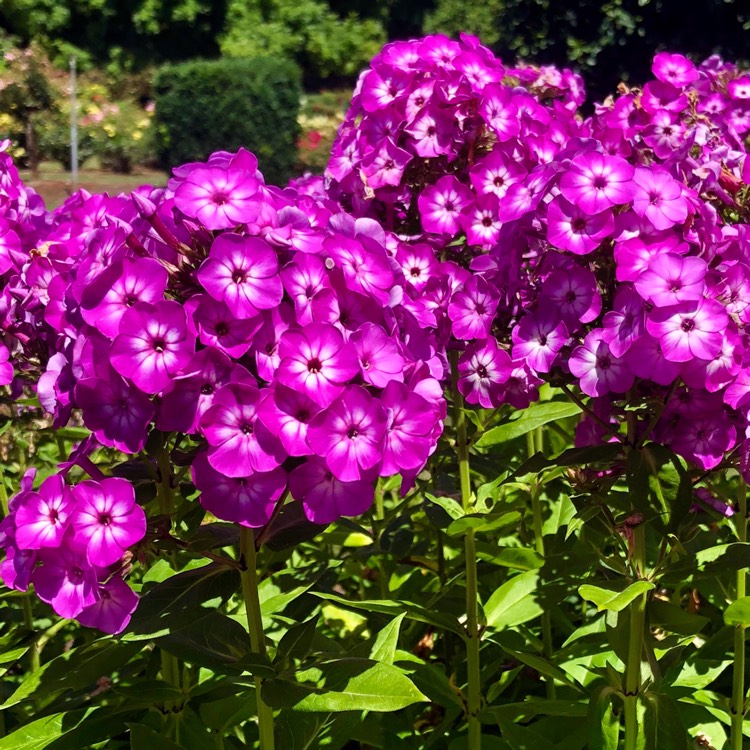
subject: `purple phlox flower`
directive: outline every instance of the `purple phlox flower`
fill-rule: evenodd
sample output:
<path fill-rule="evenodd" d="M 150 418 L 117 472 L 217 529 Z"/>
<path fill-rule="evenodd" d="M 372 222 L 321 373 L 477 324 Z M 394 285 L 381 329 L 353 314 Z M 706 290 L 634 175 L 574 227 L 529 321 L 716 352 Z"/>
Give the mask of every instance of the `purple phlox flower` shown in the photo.
<path fill-rule="evenodd" d="M 298 254 L 293 261 L 287 264 L 280 272 L 281 279 L 285 290 L 294 303 L 297 322 L 301 325 L 306 325 L 313 322 L 312 311 L 312 299 L 318 292 L 331 286 L 328 276 L 328 272 L 321 258 L 315 255 L 305 254 Z"/>
<path fill-rule="evenodd" d="M 689 59 L 682 55 L 673 53 L 661 52 L 654 57 L 652 64 L 652 71 L 657 79 L 665 83 L 671 84 L 677 87 L 683 87 L 698 80 L 699 74 L 695 66 Z"/>
<path fill-rule="evenodd" d="M 689 205 L 680 185 L 666 170 L 655 167 L 637 167 L 634 176 L 635 189 L 633 201 L 633 210 L 637 215 L 646 219 L 658 230 L 666 230 L 677 224 L 682 224 L 687 218 L 689 210 Z"/>
<path fill-rule="evenodd" d="M 77 621 L 84 626 L 94 628 L 111 635 L 119 634 L 126 628 L 138 604 L 139 596 L 118 576 L 111 576 L 106 581 L 98 583 L 97 592 L 97 601 L 83 609 L 76 617 Z"/>
<path fill-rule="evenodd" d="M 313 454 L 307 442 L 307 432 L 309 423 L 316 414 L 321 411 L 320 406 L 302 392 L 277 383 L 267 393 L 260 405 L 258 411 L 258 417 L 271 433 L 278 437 L 287 453 L 292 456 L 301 456 Z"/>
<path fill-rule="evenodd" d="M 452 69 L 454 60 L 461 52 L 461 46 L 458 42 L 440 34 L 428 36 L 420 40 L 418 50 L 420 58 L 426 64 L 439 69 L 443 68 Z"/>
<path fill-rule="evenodd" d="M 13 229 L 13 224 L 4 219 L 0 219 L 0 274 L 3 274 L 15 266 L 20 267 L 25 262 L 25 258 L 22 253 L 21 242 L 17 234 Z"/>
<path fill-rule="evenodd" d="M 14 513 L 15 533 L 15 544 L 22 549 L 39 549 L 47 547 L 59 547 L 70 521 L 70 517 L 75 507 L 75 501 L 60 475 L 51 475 L 42 482 L 37 492 L 32 491 L 23 493 L 22 499 Z"/>
<path fill-rule="evenodd" d="M 520 131 L 520 122 L 517 109 L 513 101 L 512 89 L 499 84 L 490 84 L 484 87 L 479 108 L 479 114 L 492 129 L 499 142 L 505 142 L 518 135 Z"/>
<path fill-rule="evenodd" d="M 0 577 L 7 587 L 20 591 L 27 591 L 31 581 L 31 577 L 36 567 L 38 554 L 36 550 L 19 549 L 9 540 L 5 541 L 5 557 L 0 564 Z"/>
<path fill-rule="evenodd" d="M 634 193 L 633 178 L 635 169 L 622 158 L 602 154 L 595 151 L 590 151 L 570 161 L 569 167 L 560 180 L 560 189 L 564 197 L 584 212 L 590 214 L 598 213 L 614 206 L 631 202 Z"/>
<path fill-rule="evenodd" d="M 384 388 L 391 381 L 403 382 L 403 373 L 405 362 L 394 339 L 388 336 L 381 327 L 372 323 L 364 323 L 348 338 L 356 351 L 364 381 L 369 384 L 379 388 Z"/>
<path fill-rule="evenodd" d="M 525 314 L 521 319 L 519 324 L 513 328 L 512 335 L 513 346 L 512 353 L 513 360 L 523 360 L 536 372 L 549 372 L 558 354 L 569 338 L 569 333 L 556 308 L 549 304 L 541 304 L 535 311 Z"/>
<path fill-rule="evenodd" d="M 637 377 L 646 380 L 650 380 L 657 384 L 666 386 L 671 385 L 682 372 L 682 364 L 665 359 L 659 339 L 643 332 L 631 345 L 627 350 L 627 361 L 630 368 Z"/>
<path fill-rule="evenodd" d="M 214 299 L 225 303 L 237 318 L 252 318 L 261 310 L 272 309 L 278 306 L 283 296 L 283 288 L 278 273 L 278 259 L 272 248 L 263 239 L 232 234 L 222 234 L 214 240 L 208 257 L 197 272 L 198 281 Z"/>
<path fill-rule="evenodd" d="M 112 339 L 118 334 L 120 321 L 126 311 L 138 302 L 155 303 L 162 299 L 167 285 L 168 275 L 166 270 L 158 261 L 147 258 L 135 258 L 125 257 L 116 261 L 93 280 L 84 290 L 81 296 L 81 313 L 84 320 Z"/>
<path fill-rule="evenodd" d="M 744 74 L 730 80 L 727 84 L 727 92 L 730 98 L 736 102 L 745 103 L 750 102 L 750 75 Z"/>
<path fill-rule="evenodd" d="M 196 219 L 209 230 L 229 229 L 237 225 L 254 221 L 258 215 L 260 206 L 257 196 L 261 183 L 254 174 L 246 170 L 205 166 L 193 169 L 188 173 L 175 191 L 174 198 L 176 207 L 187 216 Z"/>
<path fill-rule="evenodd" d="M 14 369 L 12 364 L 10 361 L 10 351 L 5 345 L 0 343 L 0 386 L 4 386 L 9 384 L 13 381 L 14 375 Z"/>
<path fill-rule="evenodd" d="M 499 300 L 499 295 L 495 287 L 480 276 L 472 276 L 462 290 L 452 295 L 448 310 L 448 314 L 452 324 L 453 335 L 457 338 L 462 340 L 483 339 L 489 335 Z"/>
<path fill-rule="evenodd" d="M 615 357 L 610 351 L 609 347 L 603 337 L 605 332 L 600 329 L 594 329 L 586 337 L 583 344 L 574 350 L 569 360 L 570 372 L 579 379 L 579 388 L 586 394 L 593 397 L 602 396 L 610 392 L 619 393 L 625 393 L 634 382 L 634 376 L 626 361 Z"/>
<path fill-rule="evenodd" d="M 372 469 L 380 463 L 387 420 L 387 415 L 380 401 L 374 398 L 361 386 L 349 385 L 337 399 L 311 421 L 307 435 L 308 444 L 315 453 L 324 458 L 328 467 L 337 479 L 344 482 L 355 481 L 364 478 L 367 470 Z"/>
<path fill-rule="evenodd" d="M 436 81 L 427 79 L 421 81 L 410 88 L 410 92 L 407 98 L 404 111 L 406 120 L 410 122 L 416 119 L 423 109 L 428 103 L 432 97 Z"/>
<path fill-rule="evenodd" d="M 696 302 L 689 302 L 669 307 L 655 308 L 648 313 L 646 325 L 649 333 L 659 339 L 661 348 L 666 359 L 675 362 L 686 362 L 695 357 L 711 361 L 719 354 L 729 319 L 725 309 L 721 304 L 711 299 L 703 298 Z"/>
<path fill-rule="evenodd" d="M 653 115 L 663 110 L 667 110 L 673 112 L 681 112 L 686 109 L 688 102 L 687 96 L 677 87 L 665 82 L 652 80 L 644 85 L 640 98 L 640 105 L 644 111 L 650 115 Z"/>
<path fill-rule="evenodd" d="M 372 504 L 374 497 L 374 484 L 371 477 L 360 480 L 346 482 L 338 480 L 328 468 L 323 460 L 316 458 L 310 458 L 303 464 L 292 471 L 289 477 L 289 488 L 292 496 L 303 504 L 305 514 L 310 521 L 317 524 L 329 524 L 344 516 L 358 516 L 367 511 Z"/>
<path fill-rule="evenodd" d="M 478 404 L 485 408 L 495 408 L 503 402 L 504 386 L 513 371 L 512 362 L 507 352 L 499 347 L 495 338 L 491 337 L 484 341 L 477 341 L 470 345 L 460 358 L 458 365 L 459 376 L 458 385 L 459 390 L 469 404 Z"/>
<path fill-rule="evenodd" d="M 429 158 L 449 154 L 451 150 L 454 126 L 454 120 L 451 114 L 435 107 L 425 107 L 404 130 L 414 141 L 413 148 L 417 155 L 424 158 Z"/>
<path fill-rule="evenodd" d="M 616 291 L 614 300 L 613 309 L 605 314 L 603 320 L 604 338 L 614 356 L 621 357 L 629 350 L 631 346 L 645 334 L 645 307 L 642 299 L 629 284 L 622 284 Z"/>
<path fill-rule="evenodd" d="M 202 344 L 208 347 L 214 347 L 231 357 L 238 358 L 245 354 L 253 343 L 255 335 L 264 323 L 261 314 L 251 318 L 237 318 L 224 303 L 216 300 L 206 294 L 199 294 L 189 299 L 185 305 L 191 332 L 197 334 Z"/>
<path fill-rule="evenodd" d="M 98 593 L 98 582 L 95 568 L 88 563 L 85 552 L 64 544 L 60 548 L 44 550 L 39 553 L 38 557 L 42 565 L 33 570 L 32 579 L 37 596 L 43 601 L 51 605 L 58 615 L 67 619 L 75 618 L 82 610 L 96 602 Z"/>
<path fill-rule="evenodd" d="M 741 368 L 741 357 L 743 348 L 735 326 L 731 323 L 725 332 L 720 351 L 712 360 L 694 359 L 687 362 L 682 368 L 681 375 L 684 382 L 690 387 L 703 388 L 712 393 L 720 390 L 734 381 Z"/>
<path fill-rule="evenodd" d="M 228 477 L 245 477 L 257 472 L 271 471 L 282 463 L 286 455 L 279 440 L 258 420 L 258 408 L 262 395 L 256 387 L 247 383 L 229 383 L 220 388 L 215 395 L 213 404 L 202 416 L 200 425 L 209 445 L 208 460 L 212 467 Z"/>
<path fill-rule="evenodd" d="M 344 385 L 358 374 L 360 370 L 355 349 L 346 342 L 338 329 L 331 325 L 323 323 L 312 323 L 298 330 L 289 330 L 282 334 L 279 344 L 280 363 L 276 375 L 278 382 L 301 391 L 321 406 L 326 407 L 342 392 Z"/>
<path fill-rule="evenodd" d="M 389 106 L 398 98 L 403 96 L 412 80 L 413 74 L 391 68 L 383 68 L 378 72 L 371 70 L 367 72 L 361 82 L 361 100 L 362 106 L 366 112 L 375 112 Z"/>
<path fill-rule="evenodd" d="M 394 276 L 388 256 L 383 248 L 370 238 L 362 237 L 360 241 L 339 235 L 335 235 L 326 239 L 323 244 L 324 250 L 334 262 L 336 267 L 341 269 L 347 287 L 353 291 L 369 296 L 382 305 L 389 304 L 391 290 L 394 284 Z"/>
<path fill-rule="evenodd" d="M 261 327 L 253 339 L 253 347 L 258 375 L 261 380 L 271 382 L 274 378 L 274 374 L 280 364 L 279 343 L 282 335 L 290 326 L 294 320 L 294 311 L 287 303 L 283 302 L 280 306 L 273 310 L 263 312 L 261 317 L 263 321 Z"/>
<path fill-rule="evenodd" d="M 685 302 L 694 302 L 702 298 L 705 287 L 704 279 L 707 271 L 707 264 L 703 259 L 695 257 L 685 257 L 669 252 L 656 254 L 650 261 L 648 268 L 635 280 L 635 288 L 643 299 L 658 307 L 664 307 Z"/>
<path fill-rule="evenodd" d="M 115 370 L 132 381 L 145 393 L 154 394 L 163 390 L 177 373 L 183 368 L 195 351 L 194 337 L 188 333 L 184 308 L 175 301 L 160 301 L 153 305 L 143 302 L 137 303 L 127 311 L 121 320 L 119 334 L 112 344 L 110 361 Z"/>
<path fill-rule="evenodd" d="M 516 409 L 526 409 L 532 402 L 539 400 L 539 393 L 538 388 L 543 382 L 530 367 L 524 359 L 517 359 L 512 362 L 513 369 L 505 384 L 503 401 Z"/>
<path fill-rule="evenodd" d="M 361 162 L 361 169 L 363 180 L 369 188 L 375 189 L 387 186 L 398 186 L 401 181 L 404 171 L 413 158 L 412 154 L 405 150 L 397 147 L 390 138 L 386 136 L 381 143 L 380 148 L 369 153 Z"/>
<path fill-rule="evenodd" d="M 737 263 L 722 273 L 721 290 L 718 296 L 719 301 L 723 303 L 730 314 L 739 316 L 740 320 L 744 323 L 750 322 L 748 315 L 750 304 L 750 268 L 744 263 Z"/>
<path fill-rule="evenodd" d="M 246 476 L 228 477 L 214 469 L 210 464 L 205 453 L 200 453 L 194 461 L 191 468 L 194 485 L 201 492 L 199 499 L 203 507 L 219 519 L 249 527 L 258 528 L 268 523 L 278 500 L 282 495 L 286 486 L 286 474 L 280 467 L 267 472 L 251 473 Z"/>
<path fill-rule="evenodd" d="M 464 51 L 453 60 L 453 65 L 469 82 L 475 92 L 482 92 L 488 84 L 499 83 L 503 78 L 505 71 L 498 61 L 490 57 L 486 58 L 478 47 L 477 52 Z"/>
<path fill-rule="evenodd" d="M 478 197 L 476 201 L 465 209 L 461 216 L 460 223 L 467 237 L 467 244 L 485 246 L 492 245 L 497 242 L 502 224 L 498 215 L 499 202 L 497 197 L 493 192 Z"/>
<path fill-rule="evenodd" d="M 645 238 L 637 236 L 615 242 L 614 253 L 616 268 L 616 277 L 618 281 L 635 281 L 641 274 L 647 270 L 652 260 L 659 254 L 670 252 L 676 255 L 686 255 L 689 249 L 687 243 L 681 243 L 675 235 L 659 235 Z"/>
<path fill-rule="evenodd" d="M 573 266 L 553 272 L 545 281 L 539 299 L 547 302 L 558 309 L 562 319 L 569 331 L 573 331 L 577 329 L 580 323 L 588 323 L 594 320 L 599 316 L 602 306 L 602 300 L 597 288 L 596 279 L 591 272 L 578 266 Z"/>
<path fill-rule="evenodd" d="M 711 491 L 706 488 L 699 488 L 695 490 L 696 499 L 700 502 L 695 503 L 691 506 L 690 513 L 703 512 L 706 506 L 723 516 L 729 518 L 735 514 L 735 510 L 729 505 L 714 495 Z"/>
<path fill-rule="evenodd" d="M 678 115 L 666 110 L 661 110 L 652 115 L 651 122 L 640 134 L 645 144 L 652 148 L 656 156 L 661 159 L 667 159 L 685 143 L 685 129 L 678 120 Z"/>
<path fill-rule="evenodd" d="M 423 191 L 417 200 L 423 228 L 425 232 L 453 236 L 460 230 L 460 217 L 463 210 L 468 207 L 473 200 L 473 196 L 469 188 L 463 185 L 452 175 L 445 175 L 434 184 Z"/>
<path fill-rule="evenodd" d="M 543 198 L 550 183 L 556 175 L 556 169 L 547 165 L 543 165 L 533 170 L 520 181 L 513 183 L 501 198 L 498 211 L 499 219 L 503 222 L 508 222 L 516 220 L 533 211 L 538 207 Z"/>
<path fill-rule="evenodd" d="M 82 411 L 84 424 L 94 433 L 98 441 L 104 445 L 116 448 L 124 453 L 133 454 L 140 452 L 143 448 L 148 435 L 148 427 L 155 413 L 155 407 L 148 397 L 139 389 L 126 381 L 108 366 L 101 376 L 83 378 L 78 381 L 74 390 L 76 404 Z"/>
<path fill-rule="evenodd" d="M 558 195 L 549 205 L 547 213 L 547 222 L 548 226 L 547 239 L 554 246 L 562 250 L 567 250 L 578 255 L 585 255 L 596 249 L 604 239 L 614 232 L 614 217 L 610 209 L 594 214 L 590 214 Z"/>
<path fill-rule="evenodd" d="M 478 195 L 493 193 L 499 198 L 503 198 L 512 185 L 521 181 L 527 173 L 522 165 L 508 157 L 503 151 L 496 149 L 470 169 L 470 177 L 471 183 Z"/>
<path fill-rule="evenodd" d="M 716 413 L 708 414 L 683 413 L 677 427 L 672 431 L 670 443 L 673 450 L 707 471 L 712 469 L 719 465 L 727 453 L 734 445 L 737 439 L 736 430 L 723 409 Z"/>
<path fill-rule="evenodd" d="M 91 565 L 105 567 L 119 561 L 127 549 L 141 541 L 146 531 L 146 517 L 142 508 L 136 504 L 133 485 L 127 480 L 115 477 L 99 481 L 87 480 L 73 487 L 72 491 L 77 503 L 71 518 L 71 526 L 75 534 L 75 543 L 85 548 L 88 561 Z"/>
<path fill-rule="evenodd" d="M 418 471 L 425 465 L 433 446 L 433 435 L 436 418 L 435 409 L 425 398 L 410 390 L 407 385 L 392 380 L 386 387 L 381 397 L 381 402 L 387 413 L 387 420 L 383 448 L 383 454 L 380 476 L 389 476 L 406 471 Z"/>
<path fill-rule="evenodd" d="M 156 421 L 157 428 L 165 432 L 176 431 L 190 434 L 197 431 L 201 416 L 213 404 L 213 398 L 218 389 L 229 382 L 245 382 L 255 386 L 254 379 L 247 370 L 240 365 L 233 363 L 226 355 L 210 346 L 196 353 L 184 368 L 184 374 L 174 379 L 168 389 L 162 396 Z"/>
<path fill-rule="evenodd" d="M 405 280 L 418 291 L 423 290 L 427 283 L 437 272 L 438 266 L 433 249 L 427 244 L 411 244 L 401 243 L 397 251 L 396 258 L 402 269 Z"/>

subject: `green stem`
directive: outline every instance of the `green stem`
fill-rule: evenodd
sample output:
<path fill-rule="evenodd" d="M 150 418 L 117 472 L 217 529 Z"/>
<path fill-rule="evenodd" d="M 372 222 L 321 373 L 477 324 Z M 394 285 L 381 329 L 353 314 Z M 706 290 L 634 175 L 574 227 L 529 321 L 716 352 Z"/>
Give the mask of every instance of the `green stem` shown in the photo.
<path fill-rule="evenodd" d="M 544 559 L 546 556 L 543 529 L 543 522 L 542 509 L 540 497 L 541 493 L 541 485 L 534 479 L 530 485 L 530 494 L 532 507 L 535 548 L 536 552 Z M 542 615 L 542 628 L 543 652 L 546 659 L 551 662 L 553 653 L 551 612 L 548 607 Z M 537 452 L 543 453 L 544 447 L 543 433 L 541 427 L 527 434 L 527 446 L 529 459 Z M 556 699 L 556 690 L 553 677 L 545 677 L 546 694 L 549 699 Z"/>
<path fill-rule="evenodd" d="M 465 536 L 466 596 L 467 690 L 468 750 L 480 750 L 482 738 L 479 717 L 482 699 L 481 694 L 480 643 L 478 621 L 478 602 L 477 563 L 475 533 L 473 529 L 468 529 Z M 458 380 L 458 352 L 451 352 L 451 366 L 454 413 L 454 420 L 456 432 L 456 452 L 458 461 L 461 497 L 464 512 L 470 513 L 472 509 L 472 499 L 466 417 L 463 408 L 463 399 L 457 386 Z"/>
<path fill-rule="evenodd" d="M 31 603 L 30 595 L 22 596 L 22 607 L 24 624 L 27 629 L 34 631 L 33 617 Z M 40 653 L 37 647 L 36 638 L 29 651 L 30 669 L 32 673 L 36 672 L 40 667 Z"/>
<path fill-rule="evenodd" d="M 641 665 L 644 642 L 645 618 L 647 592 L 636 598 L 630 606 L 630 622 L 625 679 L 624 713 L 625 719 L 625 750 L 636 750 L 639 731 L 637 713 L 638 701 L 641 688 Z M 636 576 L 641 579 L 645 573 L 645 528 L 642 524 L 633 528 L 633 560 Z"/>
<path fill-rule="evenodd" d="M 745 676 L 746 630 L 744 626 L 739 625 L 735 627 L 734 640 L 734 658 L 732 699 L 730 711 L 731 719 L 730 750 L 742 750 L 743 744 L 743 728 L 746 714 L 745 697 Z M 736 529 L 738 541 L 742 543 L 747 542 L 747 487 L 743 478 L 740 474 L 737 509 L 735 515 Z M 736 599 L 746 597 L 746 575 L 744 569 L 737 571 L 736 590 Z"/>
<path fill-rule="evenodd" d="M 266 646 L 262 620 L 258 590 L 257 557 L 254 538 L 252 528 L 240 526 L 240 552 L 242 589 L 250 638 L 253 651 L 262 656 L 266 656 Z M 261 750 L 274 750 L 274 722 L 272 709 L 263 702 L 261 694 L 262 681 L 260 677 L 255 677 L 256 699 Z"/>

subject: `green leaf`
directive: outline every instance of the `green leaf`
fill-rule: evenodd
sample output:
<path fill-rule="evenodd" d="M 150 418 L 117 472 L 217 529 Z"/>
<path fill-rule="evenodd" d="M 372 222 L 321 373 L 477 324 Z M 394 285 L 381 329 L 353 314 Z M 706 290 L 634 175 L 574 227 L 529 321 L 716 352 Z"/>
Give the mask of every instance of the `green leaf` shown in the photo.
<path fill-rule="evenodd" d="M 589 750 L 618 750 L 619 743 L 620 723 L 619 717 L 614 714 L 612 699 L 616 691 L 611 687 L 604 685 L 597 689 L 592 695 L 589 703 L 588 718 L 589 735 L 588 746 Z"/>
<path fill-rule="evenodd" d="M 128 723 L 128 727 L 130 731 L 130 746 L 132 750 L 184 750 L 183 746 L 175 743 L 162 733 L 155 731 L 146 725 L 134 723 Z"/>
<path fill-rule="evenodd" d="M 646 750 L 688 750 L 690 739 L 679 715 L 677 704 L 672 698 L 661 693 L 646 692 L 644 697 L 646 709 L 643 729 L 646 740 Z"/>
<path fill-rule="evenodd" d="M 670 603 L 656 599 L 649 601 L 647 609 L 651 625 L 675 633 L 685 635 L 694 635 L 702 631 L 708 623 L 709 619 L 700 615 L 689 613 Z"/>
<path fill-rule="evenodd" d="M 731 570 L 736 571 L 748 567 L 748 560 L 750 560 L 750 543 L 735 542 L 728 544 L 717 545 L 702 550 L 698 550 L 695 554 L 695 560 L 700 570 L 705 571 L 724 571 Z"/>
<path fill-rule="evenodd" d="M 62 734 L 63 721 L 69 720 L 68 713 L 57 713 L 28 723 L 0 740 L 0 750 L 42 750 Z"/>
<path fill-rule="evenodd" d="M 513 650 L 506 648 L 504 650 L 510 655 L 538 672 L 542 675 L 558 681 L 561 683 L 580 691 L 580 688 L 568 678 L 564 671 L 546 659 L 537 655 Z"/>
<path fill-rule="evenodd" d="M 456 499 L 446 496 L 436 496 L 429 493 L 425 493 L 425 497 L 432 503 L 443 509 L 448 515 L 453 520 L 460 518 L 465 515 L 462 505 Z"/>
<path fill-rule="evenodd" d="M 477 533 L 486 533 L 507 527 L 512 527 L 517 526 L 521 516 L 517 511 L 502 511 L 478 515 L 476 514 L 466 515 L 451 522 L 445 530 L 448 535 L 454 537 L 461 537 L 465 535 L 468 530 L 472 529 Z"/>
<path fill-rule="evenodd" d="M 264 682 L 262 689 L 263 699 L 274 708 L 293 708 L 299 711 L 337 712 L 342 711 L 395 711 L 427 699 L 402 671 L 393 666 L 366 659 L 342 659 L 322 665 L 319 669 L 307 671 L 319 678 L 312 682 L 294 682 L 283 678 Z M 297 673 L 301 678 L 306 673 Z"/>
<path fill-rule="evenodd" d="M 510 548 L 503 548 L 496 554 L 492 558 L 492 562 L 502 566 L 528 571 L 538 569 L 542 567 L 545 559 L 534 550 L 520 547 L 512 547 Z"/>
<path fill-rule="evenodd" d="M 548 402 L 533 404 L 527 409 L 520 412 L 520 416 L 516 419 L 487 431 L 479 439 L 475 445 L 481 447 L 486 447 L 504 443 L 526 434 L 545 424 L 577 415 L 581 412 L 580 407 L 571 402 Z"/>
<path fill-rule="evenodd" d="M 315 635 L 318 619 L 317 615 L 308 620 L 297 624 L 290 628 L 284 635 L 279 643 L 274 661 L 276 663 L 295 658 L 302 659 L 308 655 Z"/>
<path fill-rule="evenodd" d="M 213 563 L 201 567 L 176 574 L 150 588 L 141 598 L 138 607 L 131 620 L 124 640 L 139 640 L 167 635 L 181 625 L 201 618 L 228 600 L 231 595 L 240 588 L 239 571 Z"/>
<path fill-rule="evenodd" d="M 579 701 L 569 700 L 553 700 L 542 698 L 529 697 L 522 702 L 505 704 L 500 706 L 492 706 L 484 709 L 481 715 L 482 721 L 491 716 L 497 721 L 524 722 L 528 721 L 539 715 L 548 716 L 565 716 L 582 717 L 586 715 L 587 709 L 586 704 Z"/>
<path fill-rule="evenodd" d="M 40 669 L 30 673 L 0 708 L 7 708 L 27 700 L 52 697 L 67 690 L 86 688 L 94 689 L 101 676 L 109 676 L 141 650 L 142 646 L 137 643 L 124 643 L 105 638 L 68 651 L 43 664 Z"/>
<path fill-rule="evenodd" d="M 731 603 L 724 613 L 724 623 L 729 626 L 737 626 L 750 627 L 750 596 L 738 599 Z"/>
<path fill-rule="evenodd" d="M 692 690 L 700 690 L 705 688 L 721 675 L 732 662 L 731 660 L 717 661 L 704 659 L 693 656 L 685 662 L 677 665 L 668 671 L 664 678 L 664 683 L 674 688 L 688 688 Z"/>
<path fill-rule="evenodd" d="M 539 573 L 535 569 L 514 576 L 507 581 L 494 592 L 487 601 L 484 608 L 487 623 L 487 627 L 497 630 L 514 627 L 530 620 L 542 614 L 543 610 L 540 604 L 533 596 L 537 590 L 539 582 Z"/>
<path fill-rule="evenodd" d="M 374 661 L 390 665 L 393 665 L 395 657 L 401 625 L 405 617 L 405 613 L 402 613 L 393 620 L 379 632 L 369 657 Z"/>
<path fill-rule="evenodd" d="M 179 626 L 172 632 L 156 639 L 156 645 L 182 660 L 196 666 L 204 667 L 220 674 L 241 674 L 243 669 L 239 662 L 252 650 L 250 639 L 245 629 L 235 621 L 220 612 L 214 611 L 195 621 Z"/>
<path fill-rule="evenodd" d="M 579 587 L 578 592 L 582 598 L 595 604 L 599 611 L 607 610 L 617 612 L 621 611 L 639 596 L 655 587 L 653 583 L 647 581 L 639 580 L 631 584 L 622 591 L 618 591 L 586 584 Z"/>
<path fill-rule="evenodd" d="M 370 600 L 356 601 L 325 592 L 312 591 L 311 594 L 327 601 L 333 602 L 343 607 L 370 612 L 375 612 L 395 617 L 404 612 L 407 618 L 448 630 L 464 637 L 465 632 L 458 620 L 446 614 L 441 613 L 409 601 L 399 600 L 390 601 L 378 600 Z"/>

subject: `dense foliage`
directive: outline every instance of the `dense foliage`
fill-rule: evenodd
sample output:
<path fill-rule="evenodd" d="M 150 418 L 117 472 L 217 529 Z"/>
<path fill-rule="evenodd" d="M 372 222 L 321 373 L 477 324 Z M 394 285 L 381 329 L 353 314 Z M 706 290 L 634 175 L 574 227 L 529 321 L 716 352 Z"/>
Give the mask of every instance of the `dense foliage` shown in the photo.
<path fill-rule="evenodd" d="M 570 70 L 505 65 L 472 36 L 438 36 L 387 45 L 360 77 L 323 179 L 307 176 L 276 188 L 255 156 L 241 147 L 176 167 L 166 189 L 143 186 L 129 196 L 76 194 L 52 213 L 20 179 L 10 156 L 0 150 L 1 383 L 5 418 L 2 541 L 3 614 L 2 749 L 321 747 L 686 750 L 690 745 L 741 750 L 747 736 L 746 628 L 750 626 L 746 483 L 750 476 L 750 353 L 746 331 L 750 306 L 750 74 L 716 56 L 697 66 L 681 54 L 659 53 L 642 88 L 623 89 L 582 118 L 583 81 Z M 191 105 L 205 109 L 193 87 Z"/>
<path fill-rule="evenodd" d="M 298 133 L 297 117 L 300 94 L 299 70 L 291 63 L 282 59 L 255 58 L 236 60 L 202 61 L 164 67 L 159 70 L 154 81 L 159 158 L 166 165 L 205 159 L 211 152 L 220 149 L 236 150 L 241 144 L 249 148 L 265 160 L 265 171 L 274 182 L 289 178 L 296 156 L 296 144 Z"/>

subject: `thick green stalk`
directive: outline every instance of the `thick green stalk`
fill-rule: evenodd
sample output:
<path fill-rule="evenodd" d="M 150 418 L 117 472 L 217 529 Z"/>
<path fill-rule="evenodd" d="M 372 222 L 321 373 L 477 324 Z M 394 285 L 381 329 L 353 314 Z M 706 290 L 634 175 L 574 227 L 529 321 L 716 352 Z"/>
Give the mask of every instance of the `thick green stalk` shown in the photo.
<path fill-rule="evenodd" d="M 745 668 L 746 638 L 746 627 L 738 625 L 735 629 L 734 642 L 733 688 L 731 706 L 731 723 L 730 746 L 731 750 L 742 750 L 743 744 L 743 727 L 746 715 Z M 747 488 L 744 479 L 740 475 L 737 508 L 735 515 L 736 531 L 739 542 L 747 542 Z M 745 570 L 737 571 L 736 592 L 736 598 L 740 599 L 747 595 Z"/>
<path fill-rule="evenodd" d="M 542 508 L 540 498 L 542 487 L 534 480 L 530 486 L 530 493 L 532 508 L 535 548 L 540 557 L 545 558 L 545 545 L 544 541 Z M 547 607 L 542 616 L 542 629 L 543 651 L 545 658 L 549 661 L 553 656 L 551 611 Z M 541 427 L 527 434 L 527 446 L 529 459 L 537 452 L 543 452 L 543 433 Z M 556 696 L 556 690 L 553 676 L 544 677 L 547 697 L 553 700 Z"/>
<path fill-rule="evenodd" d="M 253 652 L 265 656 L 266 648 L 258 590 L 257 559 L 254 536 L 250 528 L 240 526 L 240 555 L 242 588 L 249 633 Z M 256 700 L 261 750 L 274 750 L 274 722 L 272 709 L 263 702 L 261 694 L 262 679 L 255 676 Z"/>
<path fill-rule="evenodd" d="M 479 718 L 481 703 L 480 639 L 478 623 L 478 595 L 476 546 L 474 529 L 468 529 L 465 535 L 466 593 L 467 693 L 468 735 L 468 750 L 481 750 L 481 725 Z M 472 499 L 466 418 L 463 409 L 463 399 L 457 386 L 458 378 L 458 359 L 457 352 L 451 352 L 451 367 L 453 391 L 454 419 L 456 434 L 456 452 L 458 461 L 461 497 L 464 512 L 469 513 L 472 509 Z"/>
<path fill-rule="evenodd" d="M 625 727 L 625 750 L 636 750 L 637 746 L 639 729 L 637 715 L 638 700 L 641 689 L 641 665 L 644 643 L 645 615 L 647 594 L 645 593 L 636 598 L 630 606 L 630 623 L 628 645 L 628 652 L 625 675 L 625 691 L 624 705 Z M 640 579 L 645 575 L 645 527 L 641 524 L 633 528 L 633 561 L 636 574 Z"/>
<path fill-rule="evenodd" d="M 34 631 L 33 619 L 31 601 L 31 595 L 29 594 L 22 597 L 22 608 L 25 627 L 30 631 Z M 40 667 L 40 654 L 36 639 L 29 650 L 29 668 L 32 673 L 37 671 Z"/>

